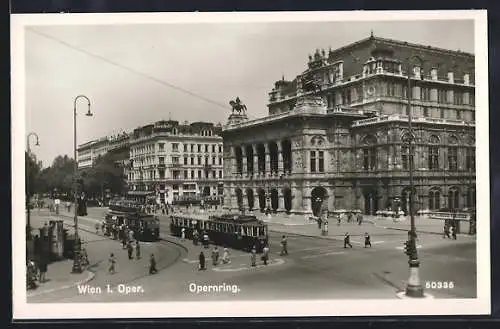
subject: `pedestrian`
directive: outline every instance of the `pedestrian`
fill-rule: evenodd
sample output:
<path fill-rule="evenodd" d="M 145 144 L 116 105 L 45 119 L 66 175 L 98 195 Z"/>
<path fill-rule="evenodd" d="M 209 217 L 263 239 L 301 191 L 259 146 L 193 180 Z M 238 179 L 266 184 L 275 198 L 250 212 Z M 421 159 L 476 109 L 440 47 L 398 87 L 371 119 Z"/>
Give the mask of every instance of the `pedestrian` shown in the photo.
<path fill-rule="evenodd" d="M 141 258 L 140 245 L 138 240 L 136 240 L 136 248 L 135 246 L 136 254 L 136 259 L 139 260 Z"/>
<path fill-rule="evenodd" d="M 214 246 L 213 250 L 211 255 L 212 261 L 213 266 L 217 266 L 219 257 L 219 251 L 217 247 L 218 246 Z"/>
<path fill-rule="evenodd" d="M 324 235 L 328 235 L 328 221 L 325 221 L 324 226 Z"/>
<path fill-rule="evenodd" d="M 367 233 L 369 232 L 365 232 L 365 239 L 364 246 L 366 249 L 369 245 L 370 249 L 372 247 L 371 242 L 371 238 L 369 234 Z"/>
<path fill-rule="evenodd" d="M 95 224 L 96 234 L 99 234 L 99 223 L 96 222 Z"/>
<path fill-rule="evenodd" d="M 102 221 L 101 225 L 101 229 L 104 235 L 107 236 L 108 234 L 108 232 L 106 231 L 108 231 L 105 224 L 105 221 Z"/>
<path fill-rule="evenodd" d="M 125 232 L 125 228 L 123 227 L 120 232 L 121 232 L 122 246 L 123 249 L 126 249 L 127 247 L 127 236 Z"/>
<path fill-rule="evenodd" d="M 457 240 L 456 227 L 455 223 L 454 225 L 451 226 L 451 232 L 453 240 Z"/>
<path fill-rule="evenodd" d="M 280 245 L 281 245 L 281 250 L 280 255 L 282 256 L 284 255 L 288 255 L 287 246 L 287 239 L 285 235 L 283 235 L 282 238 Z"/>
<path fill-rule="evenodd" d="M 443 230 L 444 230 L 443 238 L 447 238 L 446 237 L 450 239 L 451 238 L 450 235 L 449 231 L 450 229 L 449 225 L 447 221 L 446 220 L 444 226 Z"/>
<path fill-rule="evenodd" d="M 318 228 L 319 229 L 323 228 L 322 227 L 322 221 L 321 217 L 318 216 L 317 220 Z"/>
<path fill-rule="evenodd" d="M 158 272 L 156 266 L 156 262 L 153 252 L 150 256 L 150 261 L 149 272 L 150 276 L 152 274 L 156 274 Z"/>
<path fill-rule="evenodd" d="M 252 247 L 251 254 L 251 266 L 254 267 L 256 266 L 256 251 L 255 247 L 256 246 Z"/>
<path fill-rule="evenodd" d="M 347 222 L 350 223 L 352 222 L 353 213 L 351 212 L 349 212 L 347 216 Z"/>
<path fill-rule="evenodd" d="M 46 276 L 47 268 L 48 266 L 47 261 L 43 255 L 40 259 L 38 266 L 39 268 L 39 281 L 40 283 L 44 283 L 46 280 Z"/>
<path fill-rule="evenodd" d="M 363 219 L 363 217 L 361 213 L 359 213 L 357 217 L 358 223 L 358 225 L 362 225 Z"/>
<path fill-rule="evenodd" d="M 109 265 L 110 265 L 108 269 L 108 273 L 113 274 L 116 272 L 115 269 L 116 259 L 113 253 L 111 253 L 109 259 Z"/>
<path fill-rule="evenodd" d="M 351 249 L 352 248 L 352 244 L 350 242 L 350 237 L 349 233 L 346 232 L 344 238 L 344 248 L 347 248 L 348 245 Z"/>
<path fill-rule="evenodd" d="M 262 259 L 264 263 L 264 265 L 267 265 L 269 258 L 269 248 L 267 244 L 266 244 L 263 249 L 263 252 Z"/>
<path fill-rule="evenodd" d="M 135 230 L 129 229 L 128 233 L 128 237 L 129 241 L 132 241 L 133 243 L 134 239 L 134 231 Z"/>
<path fill-rule="evenodd" d="M 199 235 L 198 231 L 195 229 L 193 233 L 193 243 L 194 245 L 198 245 Z"/>
<path fill-rule="evenodd" d="M 205 256 L 202 250 L 199 255 L 199 270 L 206 270 L 205 263 Z"/>
<path fill-rule="evenodd" d="M 337 225 L 340 226 L 341 222 L 341 218 L 340 214 L 337 214 Z"/>
<path fill-rule="evenodd" d="M 185 239 L 185 228 L 182 228 L 181 233 L 181 240 L 184 241 Z"/>
<path fill-rule="evenodd" d="M 223 264 L 229 264 L 230 262 L 230 256 L 228 248 L 224 248 L 224 250 L 222 260 Z"/>
<path fill-rule="evenodd" d="M 133 251 L 133 247 L 131 242 L 129 241 L 127 244 L 127 248 L 128 258 L 129 260 L 133 259 L 133 255 L 132 257 Z"/>

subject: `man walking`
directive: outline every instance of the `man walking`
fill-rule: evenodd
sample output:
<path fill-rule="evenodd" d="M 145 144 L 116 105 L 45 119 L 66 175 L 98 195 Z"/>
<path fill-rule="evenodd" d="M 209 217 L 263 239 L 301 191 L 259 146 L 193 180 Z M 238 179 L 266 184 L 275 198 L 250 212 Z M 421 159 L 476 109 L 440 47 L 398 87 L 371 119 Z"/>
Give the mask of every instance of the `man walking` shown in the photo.
<path fill-rule="evenodd" d="M 199 255 L 199 270 L 206 270 L 205 263 L 205 256 L 202 250 Z"/>
<path fill-rule="evenodd" d="M 281 249 L 282 247 L 280 254 L 281 256 L 288 255 L 287 246 L 287 239 L 285 235 L 282 236 L 281 245 Z"/>
<path fill-rule="evenodd" d="M 136 254 L 136 259 L 139 260 L 141 258 L 140 245 L 138 240 L 136 240 L 136 248 L 135 246 Z"/>
<path fill-rule="evenodd" d="M 348 245 L 351 249 L 352 248 L 352 244 L 350 242 L 350 236 L 348 232 L 346 232 L 344 238 L 344 248 L 347 248 Z"/>
<path fill-rule="evenodd" d="M 128 258 L 129 260 L 133 259 L 133 255 L 132 257 L 133 251 L 133 247 L 131 242 L 129 240 L 127 243 L 127 248 Z"/>
<path fill-rule="evenodd" d="M 154 255 L 155 254 L 151 254 L 150 257 L 150 258 L 149 275 L 157 273 L 156 262 Z"/>
<path fill-rule="evenodd" d="M 254 246 L 251 251 L 251 266 L 254 267 L 256 266 L 256 251 L 255 246 Z"/>
<path fill-rule="evenodd" d="M 115 272 L 115 267 L 116 259 L 113 253 L 111 253 L 109 259 L 109 265 L 110 265 L 108 269 L 108 273 L 110 274 L 114 274 Z"/>
<path fill-rule="evenodd" d="M 370 235 L 366 232 L 365 233 L 365 241 L 364 246 L 366 249 L 369 245 L 370 249 L 372 247 L 371 243 L 371 239 Z"/>
<path fill-rule="evenodd" d="M 269 248 L 267 244 L 266 244 L 263 249 L 263 254 L 262 259 L 264 263 L 264 265 L 267 265 L 268 264 L 269 254 Z"/>

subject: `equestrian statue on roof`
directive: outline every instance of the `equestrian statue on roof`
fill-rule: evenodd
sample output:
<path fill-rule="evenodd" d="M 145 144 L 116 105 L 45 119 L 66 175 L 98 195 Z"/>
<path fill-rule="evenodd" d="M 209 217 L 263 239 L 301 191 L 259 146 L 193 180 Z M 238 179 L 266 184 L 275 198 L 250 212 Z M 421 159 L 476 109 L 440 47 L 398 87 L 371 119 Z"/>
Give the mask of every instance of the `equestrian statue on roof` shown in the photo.
<path fill-rule="evenodd" d="M 239 98 L 238 96 L 234 101 L 232 99 L 229 103 L 232 107 L 232 113 L 238 112 L 236 113 L 240 114 L 245 114 L 245 113 L 247 110 L 247 108 L 245 104 L 243 104 Z"/>

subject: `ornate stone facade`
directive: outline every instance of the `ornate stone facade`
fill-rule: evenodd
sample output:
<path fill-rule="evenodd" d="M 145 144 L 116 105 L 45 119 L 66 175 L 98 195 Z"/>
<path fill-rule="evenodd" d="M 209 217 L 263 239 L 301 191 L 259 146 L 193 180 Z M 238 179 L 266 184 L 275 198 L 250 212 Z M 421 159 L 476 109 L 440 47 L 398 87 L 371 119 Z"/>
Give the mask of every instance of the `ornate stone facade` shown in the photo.
<path fill-rule="evenodd" d="M 318 51 L 310 58 L 307 70 L 292 81 L 279 80 L 270 94 L 269 117 L 252 120 L 230 121 L 223 129 L 225 165 L 224 170 L 225 208 L 263 209 L 268 207 L 276 211 L 299 213 L 314 213 L 321 202 L 326 203 L 329 211 L 359 209 L 365 213 L 374 213 L 378 210 L 400 208 L 407 211 L 409 194 L 408 167 L 412 157 L 414 166 L 416 210 L 475 207 L 475 119 L 473 69 L 474 55 L 384 39 L 372 37 L 328 53 Z M 411 88 L 410 92 L 414 134 L 413 157 L 408 147 L 408 81 L 406 60 L 415 54 L 425 61 L 424 65 L 416 64 L 410 72 Z M 353 62 L 353 53 L 358 60 Z"/>

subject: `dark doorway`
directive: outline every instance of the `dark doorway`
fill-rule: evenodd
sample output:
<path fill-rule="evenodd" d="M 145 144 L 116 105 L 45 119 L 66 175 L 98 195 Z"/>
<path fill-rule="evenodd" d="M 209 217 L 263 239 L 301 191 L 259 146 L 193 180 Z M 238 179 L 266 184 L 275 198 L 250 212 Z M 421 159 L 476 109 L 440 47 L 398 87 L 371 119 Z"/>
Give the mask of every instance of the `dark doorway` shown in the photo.
<path fill-rule="evenodd" d="M 237 203 L 238 209 L 242 209 L 243 207 L 243 195 L 241 189 L 237 188 L 235 191 L 237 200 Z"/>
<path fill-rule="evenodd" d="M 248 188 L 246 191 L 248 202 L 248 204 L 249 210 L 253 210 L 254 206 L 254 194 L 252 189 Z"/>
<path fill-rule="evenodd" d="M 292 196 L 291 189 L 287 187 L 283 189 L 284 205 L 286 212 L 290 212 L 292 208 Z"/>
<path fill-rule="evenodd" d="M 276 189 L 272 189 L 271 192 L 271 207 L 274 211 L 278 209 L 279 199 L 279 195 L 277 190 Z"/>
<path fill-rule="evenodd" d="M 326 189 L 323 187 L 315 187 L 311 192 L 311 204 L 314 217 L 315 216 L 319 216 L 322 208 L 323 202 L 327 202 L 328 195 Z"/>
<path fill-rule="evenodd" d="M 364 194 L 363 192 L 364 198 L 364 213 L 368 215 L 374 215 L 378 209 L 378 196 L 375 189 L 365 189 Z"/>
<path fill-rule="evenodd" d="M 203 196 L 210 196 L 210 187 L 206 186 L 203 188 Z"/>
<path fill-rule="evenodd" d="M 266 206 L 266 198 L 265 191 L 261 188 L 260 188 L 257 190 L 259 202 L 259 209 L 262 211 L 264 211 Z"/>

